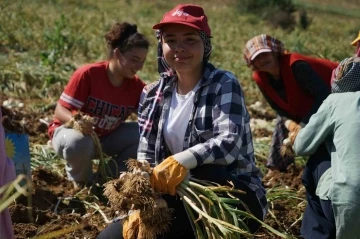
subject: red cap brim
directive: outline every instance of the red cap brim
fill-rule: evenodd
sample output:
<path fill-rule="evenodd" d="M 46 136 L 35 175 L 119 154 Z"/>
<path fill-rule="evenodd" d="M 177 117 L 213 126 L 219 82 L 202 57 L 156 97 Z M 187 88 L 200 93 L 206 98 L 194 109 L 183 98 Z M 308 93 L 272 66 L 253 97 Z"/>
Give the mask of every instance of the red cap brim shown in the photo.
<path fill-rule="evenodd" d="M 165 25 L 173 24 L 177 24 L 186 25 L 190 27 L 194 28 L 198 30 L 203 30 L 194 24 L 188 22 L 180 21 L 172 21 L 170 22 L 166 22 L 155 24 L 152 28 L 156 30 L 158 29 L 162 29 Z"/>

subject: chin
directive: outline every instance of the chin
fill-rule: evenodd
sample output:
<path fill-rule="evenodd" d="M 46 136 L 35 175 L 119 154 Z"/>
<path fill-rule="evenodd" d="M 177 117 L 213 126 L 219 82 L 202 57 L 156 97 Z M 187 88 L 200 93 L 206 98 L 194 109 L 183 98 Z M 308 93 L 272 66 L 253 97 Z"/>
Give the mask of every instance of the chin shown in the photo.
<path fill-rule="evenodd" d="M 136 74 L 130 73 L 132 74 L 128 74 L 127 77 L 128 78 L 134 78 Z"/>
<path fill-rule="evenodd" d="M 183 65 L 179 64 L 175 66 L 174 69 L 179 72 L 184 71 L 189 71 L 190 69 L 190 67 L 186 65 Z"/>

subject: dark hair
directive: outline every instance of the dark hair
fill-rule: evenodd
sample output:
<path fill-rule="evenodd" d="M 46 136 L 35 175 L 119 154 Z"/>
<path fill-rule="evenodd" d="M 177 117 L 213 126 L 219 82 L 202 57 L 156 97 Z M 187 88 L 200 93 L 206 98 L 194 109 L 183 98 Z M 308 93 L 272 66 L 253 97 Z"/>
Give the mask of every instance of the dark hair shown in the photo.
<path fill-rule="evenodd" d="M 112 56 L 112 51 L 117 48 L 123 53 L 133 48 L 138 47 L 148 49 L 149 45 L 149 41 L 144 35 L 137 32 L 137 25 L 124 22 L 122 23 L 117 23 L 112 26 L 105 36 L 106 41 L 109 49 L 110 50 L 109 55 Z"/>

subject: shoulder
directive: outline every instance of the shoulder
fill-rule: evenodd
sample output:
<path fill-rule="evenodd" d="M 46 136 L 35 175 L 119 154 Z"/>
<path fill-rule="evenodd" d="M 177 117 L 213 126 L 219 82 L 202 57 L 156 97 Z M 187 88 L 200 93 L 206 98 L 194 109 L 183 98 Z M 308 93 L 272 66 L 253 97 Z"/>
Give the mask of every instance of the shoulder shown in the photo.
<path fill-rule="evenodd" d="M 307 56 L 294 52 L 292 53 L 284 54 L 282 57 L 286 63 L 293 67 L 295 65 L 299 65 L 299 64 L 303 66 L 305 65 L 310 66 L 310 65 L 314 60 L 315 62 L 317 58 L 311 56 Z"/>
<path fill-rule="evenodd" d="M 214 84 L 223 84 L 227 82 L 233 82 L 237 84 L 239 84 L 239 82 L 237 78 L 233 73 L 229 71 L 223 70 L 219 68 L 214 67 L 211 63 L 208 63 L 205 70 L 204 75 L 205 78 Z"/>
<path fill-rule="evenodd" d="M 147 94 L 157 89 L 159 85 L 160 81 L 161 80 L 156 80 L 158 81 L 155 81 L 151 83 L 146 85 L 143 90 L 145 94 L 146 93 Z"/>
<path fill-rule="evenodd" d="M 310 64 L 308 62 L 301 59 L 298 59 L 292 63 L 291 66 L 292 70 L 296 72 L 299 71 L 301 72 L 306 71 L 312 70 L 312 68 Z"/>
<path fill-rule="evenodd" d="M 91 63 L 83 65 L 76 70 L 77 71 L 81 72 L 94 71 L 103 70 L 107 68 L 108 64 L 108 62 L 104 61 L 101 62 Z"/>
<path fill-rule="evenodd" d="M 323 58 L 316 57 L 312 56 L 307 56 L 297 53 L 292 53 L 287 55 L 289 55 L 289 60 L 291 65 L 295 64 L 294 63 L 298 64 L 299 62 L 305 65 L 312 66 L 310 65 L 318 66 L 320 65 L 327 66 L 335 68 L 338 64 L 337 62 L 333 62 L 327 59 Z"/>
<path fill-rule="evenodd" d="M 343 105 L 351 104 L 351 103 L 354 99 L 354 95 L 351 93 L 332 93 L 323 101 L 322 105 L 323 107 L 321 108 L 326 108 L 330 109 L 335 108 L 339 105 L 341 107 L 343 107 Z"/>
<path fill-rule="evenodd" d="M 344 106 L 342 105 L 347 105 L 346 101 L 350 103 L 358 101 L 360 98 L 360 91 L 356 91 L 358 92 L 350 92 L 334 93 L 330 94 L 325 100 L 324 102 L 326 102 L 330 104 L 338 104 Z"/>
<path fill-rule="evenodd" d="M 99 62 L 87 64 L 83 65 L 74 71 L 73 75 L 81 76 L 79 75 L 94 74 L 95 74 L 99 72 L 104 72 L 105 69 L 106 71 L 107 65 L 108 63 L 104 61 L 105 62 Z"/>
<path fill-rule="evenodd" d="M 241 96 L 243 95 L 240 84 L 237 78 L 232 72 L 213 67 L 207 68 L 204 74 L 202 85 L 203 89 L 202 92 L 209 98 L 211 94 L 214 97 L 222 97 L 226 95 L 231 96 L 239 95 Z"/>
<path fill-rule="evenodd" d="M 131 78 L 131 83 L 136 87 L 140 87 L 141 89 L 146 85 L 136 74 L 132 80 Z"/>
<path fill-rule="evenodd" d="M 285 62 L 291 66 L 295 63 L 301 62 L 306 63 L 311 59 L 313 58 L 306 56 L 305 56 L 301 54 L 294 52 L 292 53 L 288 53 L 281 56 L 284 62 Z"/>

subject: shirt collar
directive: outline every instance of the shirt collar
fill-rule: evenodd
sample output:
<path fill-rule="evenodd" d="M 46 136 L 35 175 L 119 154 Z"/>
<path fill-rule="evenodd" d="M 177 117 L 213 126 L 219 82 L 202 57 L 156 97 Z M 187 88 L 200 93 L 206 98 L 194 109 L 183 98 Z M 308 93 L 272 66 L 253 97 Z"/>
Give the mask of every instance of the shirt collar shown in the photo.
<path fill-rule="evenodd" d="M 205 86 L 209 85 L 212 81 L 211 75 L 213 71 L 215 68 L 212 64 L 208 62 L 205 66 L 204 72 L 199 84 L 199 88 L 205 87 Z M 175 88 L 177 77 L 178 76 L 174 75 L 173 76 L 166 78 L 168 79 L 162 78 L 165 80 L 167 80 L 166 86 L 164 88 L 164 94 L 170 92 L 172 93 Z"/>

